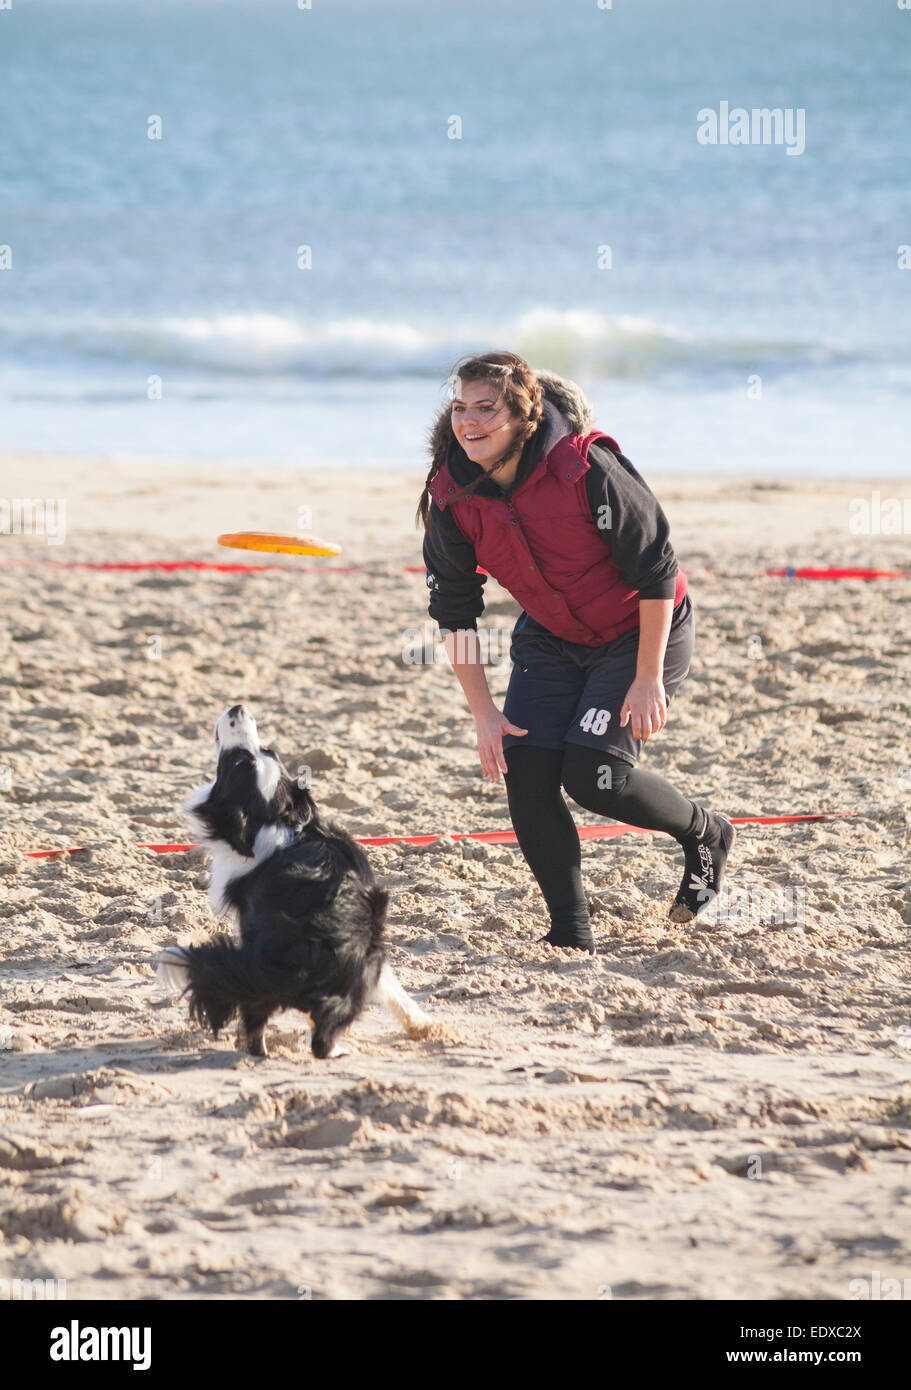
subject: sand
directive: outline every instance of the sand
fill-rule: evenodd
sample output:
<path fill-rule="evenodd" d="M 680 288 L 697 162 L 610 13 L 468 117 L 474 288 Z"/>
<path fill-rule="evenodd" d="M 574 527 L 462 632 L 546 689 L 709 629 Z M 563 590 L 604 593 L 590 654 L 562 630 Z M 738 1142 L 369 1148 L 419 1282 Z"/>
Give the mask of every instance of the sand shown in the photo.
<path fill-rule="evenodd" d="M 412 517 L 417 482 L 409 472 L 211 469 L 34 457 L 0 460 L 0 497 L 66 497 L 67 539 L 0 535 L 2 718 L 0 725 L 0 1279 L 65 1279 L 68 1298 L 640 1299 L 849 1299 L 852 1280 L 911 1276 L 911 971 L 909 580 L 815 584 L 760 578 L 767 565 L 909 565 L 908 538 L 850 533 L 850 498 L 903 495 L 895 481 L 806 482 L 655 478 L 697 606 L 697 661 L 643 761 L 729 816 L 849 810 L 851 819 L 741 830 L 729 881 L 742 897 L 686 927 L 665 920 L 681 869 L 677 845 L 652 834 L 585 842 L 583 863 L 600 950 L 593 960 L 535 945 L 545 925 L 538 892 L 516 848 L 442 839 L 426 848 L 392 846 L 368 851 L 392 890 L 388 951 L 404 984 L 461 1042 L 407 1041 L 378 1009 L 355 1025 L 348 1058 L 315 1062 L 301 1016 L 282 1014 L 267 1034 L 273 1056 L 257 1062 L 188 1025 L 185 1008 L 157 994 L 151 961 L 163 945 L 200 939 L 211 929 L 203 852 L 157 855 L 137 845 L 185 841 L 178 802 L 213 769 L 210 727 L 226 704 L 243 698 L 289 766 L 311 765 L 316 798 L 359 836 L 508 829 L 504 788 L 481 782 L 471 721 L 447 665 L 403 662 L 404 634 L 425 624 L 425 589 Z M 281 561 L 288 574 L 105 572 L 60 566 L 81 560 L 250 559 L 213 544 L 223 529 L 294 530 L 299 508 L 365 572 L 320 574 L 335 563 Z M 491 581 L 486 621 L 507 629 L 518 610 Z M 37 861 L 21 851 L 76 845 L 86 853 Z M 776 891 L 792 920 L 757 920 Z M 502 695 L 509 667 L 497 666 L 490 682 Z"/>

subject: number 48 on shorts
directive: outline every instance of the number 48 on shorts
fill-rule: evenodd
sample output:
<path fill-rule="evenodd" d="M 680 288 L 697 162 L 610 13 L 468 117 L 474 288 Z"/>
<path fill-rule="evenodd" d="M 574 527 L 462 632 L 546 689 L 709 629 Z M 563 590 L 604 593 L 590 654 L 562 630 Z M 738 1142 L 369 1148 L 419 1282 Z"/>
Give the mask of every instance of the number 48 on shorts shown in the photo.
<path fill-rule="evenodd" d="M 582 730 L 598 735 L 605 733 L 611 716 L 609 710 L 592 708 L 587 710 L 580 720 L 580 726 Z"/>

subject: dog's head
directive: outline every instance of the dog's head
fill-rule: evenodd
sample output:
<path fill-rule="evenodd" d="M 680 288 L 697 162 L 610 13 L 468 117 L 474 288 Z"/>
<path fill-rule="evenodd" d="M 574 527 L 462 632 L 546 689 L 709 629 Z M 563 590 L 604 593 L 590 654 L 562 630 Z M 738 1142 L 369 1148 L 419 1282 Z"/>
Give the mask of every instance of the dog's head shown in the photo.
<path fill-rule="evenodd" d="M 274 750 L 261 748 L 255 718 L 241 703 L 226 709 L 214 725 L 214 739 L 218 762 L 215 780 L 195 790 L 185 803 L 184 809 L 193 828 L 205 841 L 222 841 L 243 857 L 254 857 L 256 836 L 264 830 L 289 842 L 297 832 L 318 821 L 317 809 L 308 789 L 292 779 Z"/>

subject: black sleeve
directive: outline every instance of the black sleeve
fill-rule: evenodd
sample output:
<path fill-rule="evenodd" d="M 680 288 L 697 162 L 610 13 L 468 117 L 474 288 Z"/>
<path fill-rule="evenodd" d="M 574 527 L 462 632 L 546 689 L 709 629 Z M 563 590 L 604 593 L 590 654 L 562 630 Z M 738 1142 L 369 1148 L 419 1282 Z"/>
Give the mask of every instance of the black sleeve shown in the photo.
<path fill-rule="evenodd" d="M 590 445 L 588 458 L 591 465 L 585 477 L 593 520 L 610 546 L 613 559 L 630 588 L 638 591 L 640 599 L 674 598 L 678 565 L 670 539 L 669 523 L 656 497 L 628 459 L 621 454 L 615 455 L 601 440 Z"/>
<path fill-rule="evenodd" d="M 474 547 L 461 533 L 448 508 L 442 509 L 432 501 L 429 525 L 425 531 L 423 553 L 429 596 L 428 610 L 431 618 L 438 622 L 441 631 L 477 628 L 477 620 L 484 610 L 483 588 L 487 576 L 478 573 Z"/>

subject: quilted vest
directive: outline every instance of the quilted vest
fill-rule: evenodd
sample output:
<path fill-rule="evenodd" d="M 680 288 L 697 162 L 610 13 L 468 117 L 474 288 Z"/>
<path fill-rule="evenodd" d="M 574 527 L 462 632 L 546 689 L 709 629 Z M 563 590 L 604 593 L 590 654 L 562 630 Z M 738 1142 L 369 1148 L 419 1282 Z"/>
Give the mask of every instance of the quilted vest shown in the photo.
<path fill-rule="evenodd" d="M 585 483 L 589 445 L 601 439 L 614 453 L 621 453 L 616 441 L 599 430 L 583 436 L 574 433 L 563 437 L 538 463 L 528 478 L 509 496 L 501 499 L 479 496 L 452 500 L 461 489 L 444 464 L 429 486 L 430 494 L 441 508 L 450 507 L 460 532 L 473 544 L 479 567 L 494 577 L 537 622 L 557 636 L 587 646 L 604 645 L 639 625 L 639 591 L 629 589 L 611 556 L 609 526 L 602 530 L 593 521 Z M 678 605 L 688 589 L 686 575 L 678 571 L 673 604 Z"/>

